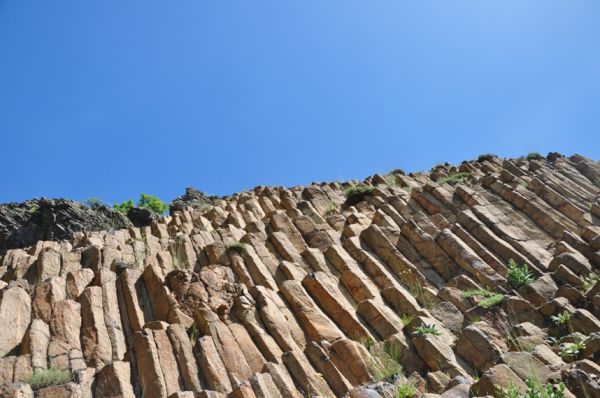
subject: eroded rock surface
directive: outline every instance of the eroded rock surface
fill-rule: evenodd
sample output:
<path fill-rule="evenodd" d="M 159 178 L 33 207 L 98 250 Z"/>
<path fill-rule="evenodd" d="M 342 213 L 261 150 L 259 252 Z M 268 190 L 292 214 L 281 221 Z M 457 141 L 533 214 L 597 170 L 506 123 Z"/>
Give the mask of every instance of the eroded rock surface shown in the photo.
<path fill-rule="evenodd" d="M 576 155 L 568 158 L 554 153 L 541 160 L 495 158 L 453 166 L 439 165 L 427 173 L 368 177 L 362 184 L 373 187 L 359 199 L 345 203 L 344 190 L 357 183 L 325 183 L 293 188 L 261 187 L 218 200 L 191 189 L 174 203 L 170 216 L 156 219 L 149 226 L 136 227 L 110 210 L 80 208 L 62 201 L 3 205 L 0 211 L 0 391 L 4 396 L 165 397 L 395 397 L 398 389 L 413 385 L 416 396 L 460 397 L 494 395 L 510 386 L 524 392 L 528 376 L 552 385 L 565 384 L 568 396 L 598 396 L 600 371 L 600 282 L 600 220 L 598 216 L 600 163 Z M 34 391 L 27 383 L 31 374 L 53 368 L 73 374 L 71 382 Z M 507 268 L 510 259 L 529 268 L 533 281 L 524 287 L 515 286 Z M 89 222 L 102 227 L 92 232 Z"/>

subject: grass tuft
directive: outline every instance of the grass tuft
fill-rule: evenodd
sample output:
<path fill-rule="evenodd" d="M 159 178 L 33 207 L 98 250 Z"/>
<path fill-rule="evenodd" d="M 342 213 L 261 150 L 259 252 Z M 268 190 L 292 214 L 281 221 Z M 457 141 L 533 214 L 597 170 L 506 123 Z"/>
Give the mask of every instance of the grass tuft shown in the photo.
<path fill-rule="evenodd" d="M 330 202 L 324 211 L 324 215 L 327 216 L 329 216 L 338 213 L 338 208 L 336 204 L 332 202 Z"/>
<path fill-rule="evenodd" d="M 415 319 L 415 316 L 411 314 L 406 313 L 400 315 L 400 318 L 404 326 L 405 326 Z"/>
<path fill-rule="evenodd" d="M 402 372 L 402 367 L 399 362 L 401 352 L 396 348 L 387 342 L 383 344 L 371 344 L 368 350 L 371 355 L 372 360 L 369 366 L 374 377 L 378 381 L 388 380 Z"/>
<path fill-rule="evenodd" d="M 483 289 L 476 289 L 472 290 L 468 290 L 462 293 L 462 297 L 465 298 L 478 297 L 482 297 L 485 299 L 476 304 L 480 307 L 486 308 L 486 309 L 496 305 L 502 302 L 504 298 L 504 295 L 499 293 L 491 292 L 487 290 Z"/>
<path fill-rule="evenodd" d="M 234 241 L 226 244 L 226 249 L 227 251 L 232 250 L 237 252 L 241 254 L 242 253 L 247 250 L 245 244 L 242 243 L 238 241 Z"/>
<path fill-rule="evenodd" d="M 198 329 L 195 323 L 187 330 L 187 333 L 191 343 L 193 344 L 197 341 L 200 336 L 199 330 Z"/>
<path fill-rule="evenodd" d="M 396 398 L 410 398 L 416 395 L 416 390 L 415 386 L 411 383 L 407 383 L 401 384 L 398 386 Z"/>
<path fill-rule="evenodd" d="M 35 370 L 32 374 L 27 380 L 27 381 L 31 386 L 33 390 L 37 390 L 46 387 L 50 386 L 61 385 L 72 381 L 72 375 L 69 371 L 60 369 L 50 368 L 48 369 Z"/>
<path fill-rule="evenodd" d="M 428 325 L 429 324 L 424 324 L 421 326 L 417 327 L 413 333 L 413 335 L 418 336 L 432 335 L 437 336 L 441 335 L 441 332 L 436 328 L 438 327 L 434 324 Z"/>
<path fill-rule="evenodd" d="M 467 172 L 458 172 L 456 173 L 450 174 L 449 176 L 440 178 L 436 181 L 439 184 L 443 184 L 447 183 L 448 184 L 453 185 L 466 182 L 467 179 L 471 177 L 471 174 Z"/>

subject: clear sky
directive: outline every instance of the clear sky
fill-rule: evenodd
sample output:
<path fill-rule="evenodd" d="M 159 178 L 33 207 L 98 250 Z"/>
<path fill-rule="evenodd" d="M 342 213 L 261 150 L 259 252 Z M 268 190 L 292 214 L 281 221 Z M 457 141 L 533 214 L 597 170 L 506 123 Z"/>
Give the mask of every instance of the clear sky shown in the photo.
<path fill-rule="evenodd" d="M 260 185 L 293 185 L 358 178 L 399 167 L 409 171 L 428 169 L 440 161 L 459 162 L 489 151 L 504 156 L 518 156 L 531 151 L 577 153 L 600 159 L 600 0 L 490 0 L 486 1 L 368 0 L 228 0 L 101 0 L 0 0 L 0 203 L 42 196 L 81 199 L 95 195 L 110 203 L 138 197 L 140 192 L 153 193 L 169 201 L 190 185 L 211 194 L 222 195 Z"/>

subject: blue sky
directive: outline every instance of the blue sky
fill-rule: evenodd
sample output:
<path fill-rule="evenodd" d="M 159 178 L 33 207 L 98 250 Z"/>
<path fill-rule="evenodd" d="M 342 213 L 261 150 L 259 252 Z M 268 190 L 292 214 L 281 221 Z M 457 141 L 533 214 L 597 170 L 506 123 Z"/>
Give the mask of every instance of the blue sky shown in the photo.
<path fill-rule="evenodd" d="M 399 167 L 409 171 L 427 169 L 441 161 L 459 162 L 485 152 L 514 157 L 531 151 L 577 153 L 600 159 L 600 3 L 596 0 L 401 1 L 309 0 L 297 1 L 113 0 L 93 1 L 75 0 L 0 0 L 0 203 L 42 196 L 81 199 L 95 195 L 110 203 L 138 197 L 140 192 L 153 193 L 169 201 L 190 185 L 211 194 L 222 195 L 260 185 L 293 185 L 358 178 Z"/>

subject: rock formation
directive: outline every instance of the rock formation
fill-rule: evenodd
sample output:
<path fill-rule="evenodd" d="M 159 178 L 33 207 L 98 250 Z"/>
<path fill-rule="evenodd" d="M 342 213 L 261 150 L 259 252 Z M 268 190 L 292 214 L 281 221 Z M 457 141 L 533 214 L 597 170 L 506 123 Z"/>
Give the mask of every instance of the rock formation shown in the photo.
<path fill-rule="evenodd" d="M 15 226 L 0 233 L 0 350 L 0 395 L 8 397 L 343 397 L 458 397 L 499 395 L 499 389 L 524 391 L 533 384 L 565 388 L 565 397 L 600 397 L 600 284 L 597 275 L 600 271 L 600 163 L 578 156 L 551 154 L 545 159 L 502 159 L 495 157 L 466 162 L 457 167 L 440 164 L 427 173 L 376 175 L 359 182 L 314 184 L 302 188 L 261 187 L 220 199 L 197 197 L 190 191 L 172 207 L 172 215 L 154 220 L 150 226 L 108 226 L 102 231 L 68 227 L 64 236 L 56 229 L 49 238 L 43 228 L 22 230 Z M 65 370 L 71 379 L 49 386 L 29 385 L 31 375 L 49 370 Z M 0 221 L 16 226 L 44 206 L 36 209 L 0 207 Z M 55 219 L 71 218 L 82 225 L 89 221 L 92 213 L 53 212 Z M 343 191 L 352 186 L 361 186 L 360 195 L 347 200 Z"/>

